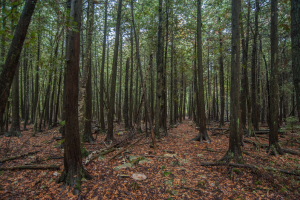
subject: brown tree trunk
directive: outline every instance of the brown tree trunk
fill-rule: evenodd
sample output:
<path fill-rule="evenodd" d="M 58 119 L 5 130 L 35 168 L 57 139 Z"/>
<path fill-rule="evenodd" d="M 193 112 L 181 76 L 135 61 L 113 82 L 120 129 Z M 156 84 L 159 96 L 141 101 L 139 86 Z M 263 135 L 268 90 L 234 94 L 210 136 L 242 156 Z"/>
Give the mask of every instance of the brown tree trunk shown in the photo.
<path fill-rule="evenodd" d="M 156 137 L 160 138 L 161 137 L 160 132 L 160 107 L 162 96 L 162 92 L 163 66 L 163 57 L 162 50 L 163 46 L 162 39 L 162 0 L 159 0 L 159 14 L 158 35 L 157 50 L 157 54 L 156 58 L 157 62 L 157 79 L 156 96 L 156 100 L 155 119 L 155 133 Z"/>
<path fill-rule="evenodd" d="M 23 43 L 26 37 L 28 27 L 30 23 L 32 15 L 34 11 L 37 0 L 26 0 L 22 13 L 17 26 L 15 30 L 13 39 L 8 52 L 5 62 L 4 66 L 2 68 L 2 72 L 0 76 L 0 116 L 3 116 L 3 114 L 5 110 L 6 102 L 7 102 L 11 86 L 18 64 L 23 45 Z"/>
<path fill-rule="evenodd" d="M 114 139 L 113 132 L 114 111 L 115 98 L 116 80 L 117 71 L 118 51 L 119 41 L 120 31 L 122 4 L 122 0 L 119 0 L 118 5 L 117 21 L 116 28 L 115 44 L 114 49 L 114 53 L 112 70 L 111 81 L 110 89 L 111 89 L 110 93 L 109 97 L 110 96 L 108 116 L 108 130 L 107 135 L 105 139 L 106 141 L 110 141 Z"/>
<path fill-rule="evenodd" d="M 129 129 L 128 108 L 128 103 L 129 105 L 128 98 L 128 78 L 129 68 L 129 64 L 130 58 L 127 58 L 126 64 L 126 68 L 125 83 L 125 92 L 124 97 L 123 114 L 125 126 L 125 130 L 128 130 Z"/>
<path fill-rule="evenodd" d="M 204 91 L 204 81 L 203 76 L 202 55 L 202 36 L 201 30 L 202 26 L 201 17 L 201 7 L 202 5 L 201 0 L 197 0 L 197 45 L 198 73 L 198 87 L 199 85 L 197 97 L 198 97 L 198 105 L 197 105 L 199 121 L 199 133 L 197 137 L 194 140 L 202 142 L 203 140 L 207 140 L 210 144 L 210 139 L 208 136 L 206 128 L 206 116 L 205 112 Z"/>
<path fill-rule="evenodd" d="M 240 134 L 242 133 L 242 129 L 240 119 L 241 115 L 240 110 L 240 55 L 240 33 L 239 28 L 240 22 L 239 18 L 241 7 L 241 0 L 232 0 L 232 40 L 231 45 L 232 43 L 231 62 L 231 76 L 230 107 L 230 129 L 229 148 L 226 154 L 221 160 L 225 160 L 229 161 L 229 160 L 233 159 L 237 162 L 242 161 L 241 140 Z"/>
<path fill-rule="evenodd" d="M 276 155 L 279 154 L 283 154 L 283 152 L 279 144 L 278 133 L 278 99 L 279 101 L 278 92 L 279 88 L 278 87 L 278 31 L 277 27 L 278 25 L 278 1 L 276 0 L 271 0 L 271 37 L 270 35 L 271 41 L 271 66 L 270 89 L 270 115 L 269 119 L 270 121 L 269 125 L 270 129 L 269 140 L 269 153 L 267 154 L 272 154 Z"/>
<path fill-rule="evenodd" d="M 87 91 L 82 90 L 83 93 L 86 92 L 86 96 L 84 100 L 84 104 L 85 104 L 84 116 L 82 112 L 83 117 L 85 118 L 80 119 L 83 124 L 84 121 L 84 124 L 83 141 L 92 143 L 95 140 L 92 135 L 91 125 L 92 117 L 92 90 L 91 75 L 92 55 L 92 41 L 94 25 L 94 0 L 89 0 L 88 3 L 88 22 L 87 43 L 85 55 L 86 55 L 85 66 L 86 70 L 88 74 L 87 79 L 83 79 L 81 83 L 83 87 L 83 83 L 84 84 L 86 85 L 85 90 Z"/>
<path fill-rule="evenodd" d="M 222 31 L 219 32 L 220 47 L 220 51 L 219 66 L 219 70 L 220 88 L 220 96 L 221 104 L 220 121 L 220 127 L 224 126 L 224 118 L 225 100 L 225 92 L 224 81 L 224 77 L 223 54 L 223 44 Z M 220 22 L 220 17 L 219 20 Z"/>
<path fill-rule="evenodd" d="M 292 50 L 292 59 L 293 79 L 296 97 L 296 98 L 297 109 L 299 121 L 300 119 L 300 10 L 299 1 L 297 0 L 291 0 L 291 30 Z M 291 105 L 294 106 L 294 105 L 295 104 Z"/>
<path fill-rule="evenodd" d="M 105 130 L 104 112 L 104 71 L 105 59 L 106 43 L 107 25 L 107 18 L 108 4 L 108 0 L 106 0 L 105 3 L 105 14 L 104 31 L 103 41 L 102 58 L 101 68 L 100 85 L 100 116 L 101 132 L 105 132 L 106 128 Z"/>
<path fill-rule="evenodd" d="M 259 4 L 258 0 L 256 0 L 255 20 L 255 25 L 254 38 L 252 50 L 251 70 L 251 93 L 252 115 L 252 119 L 254 131 L 260 130 L 259 129 L 259 127 L 257 115 L 257 79 L 256 75 L 257 65 L 257 45 L 258 27 L 258 20 Z"/>
<path fill-rule="evenodd" d="M 80 145 L 80 138 L 78 120 L 78 89 L 79 81 L 78 83 L 79 67 L 80 43 L 81 15 L 82 5 L 82 0 L 69 0 L 68 2 L 71 6 L 71 10 L 70 15 L 73 19 L 76 24 L 76 30 L 68 30 L 68 38 L 67 40 L 68 44 L 67 57 L 66 80 L 66 98 L 65 113 L 66 117 L 65 126 L 65 138 L 64 161 L 64 169 L 58 181 L 59 182 L 64 182 L 74 189 L 74 193 L 76 196 L 79 192 L 81 187 L 81 179 L 85 177 L 87 179 L 92 178 L 83 167 L 82 162 L 81 152 Z"/>

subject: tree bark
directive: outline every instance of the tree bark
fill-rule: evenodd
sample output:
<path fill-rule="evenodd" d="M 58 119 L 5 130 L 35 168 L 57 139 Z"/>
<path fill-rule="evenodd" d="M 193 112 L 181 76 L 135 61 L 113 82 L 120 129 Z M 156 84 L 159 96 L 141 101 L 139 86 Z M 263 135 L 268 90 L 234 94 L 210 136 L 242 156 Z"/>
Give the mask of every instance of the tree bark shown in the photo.
<path fill-rule="evenodd" d="M 277 27 L 278 25 L 278 1 L 276 0 L 271 0 L 271 37 L 270 35 L 271 41 L 271 66 L 270 89 L 270 110 L 269 117 L 270 121 L 269 125 L 270 129 L 269 140 L 269 148 L 268 152 L 269 155 L 273 154 L 275 155 L 279 154 L 283 154 L 283 152 L 279 144 L 278 133 L 278 99 L 279 101 L 278 92 L 279 88 L 278 87 L 278 31 Z"/>
<path fill-rule="evenodd" d="M 240 119 L 241 115 L 240 110 L 240 55 L 240 34 L 239 27 L 240 23 L 239 18 L 241 6 L 241 0 L 232 0 L 232 34 L 231 43 L 232 47 L 231 58 L 231 80 L 230 103 L 230 114 L 231 112 L 230 129 L 229 148 L 225 156 L 221 160 L 229 161 L 229 160 L 233 159 L 237 162 L 242 162 L 241 139 L 240 134 L 242 134 L 242 129 Z"/>
<path fill-rule="evenodd" d="M 208 141 L 210 144 L 210 139 L 207 133 L 206 126 L 205 101 L 204 103 L 204 80 L 203 76 L 202 55 L 202 35 L 201 30 L 202 26 L 201 17 L 201 4 L 202 6 L 201 0 L 197 0 L 197 45 L 198 73 L 198 87 L 199 85 L 197 97 L 198 97 L 198 105 L 197 105 L 199 121 L 199 133 L 195 140 L 198 141 L 202 142 L 204 140 Z"/>
<path fill-rule="evenodd" d="M 92 41 L 94 25 L 94 0 L 89 0 L 88 3 L 88 22 L 87 43 L 85 55 L 86 55 L 85 65 L 84 68 L 85 68 L 87 73 L 87 77 L 82 76 L 81 86 L 82 91 L 82 95 L 86 92 L 86 96 L 79 96 L 79 98 L 83 98 L 82 102 L 78 102 L 84 104 L 85 104 L 85 110 L 80 113 L 79 114 L 79 118 L 80 122 L 78 123 L 85 123 L 82 127 L 82 129 L 84 125 L 83 137 L 83 141 L 91 143 L 95 140 L 92 135 L 91 127 L 92 115 L 92 87 L 91 78 L 92 52 L 91 53 L 92 47 Z M 80 126 L 80 131 L 82 131 L 81 127 Z"/>
<path fill-rule="evenodd" d="M 157 64 L 157 77 L 156 96 L 156 100 L 155 119 L 155 133 L 156 137 L 160 138 L 161 137 L 160 132 L 160 109 L 162 94 L 162 90 L 163 62 L 163 57 L 162 50 L 163 46 L 162 41 L 162 0 L 159 0 L 159 11 L 158 9 L 159 14 L 158 19 L 159 17 L 158 28 L 158 33 L 157 52 L 156 58 Z"/>
<path fill-rule="evenodd" d="M 291 0 L 291 31 L 292 51 L 292 62 L 293 76 L 294 86 L 296 94 L 296 100 L 298 116 L 298 117 L 300 121 L 300 8 L 299 1 L 297 0 Z"/>
<path fill-rule="evenodd" d="M 224 81 L 224 77 L 223 54 L 223 46 L 222 29 L 219 33 L 220 47 L 220 53 L 219 64 L 219 68 L 220 90 L 220 96 L 221 104 L 220 121 L 220 127 L 224 126 L 224 118 L 225 100 L 225 92 Z M 219 20 L 220 22 L 220 17 Z"/>
<path fill-rule="evenodd" d="M 101 68 L 100 85 L 100 116 L 101 132 L 105 132 L 106 128 L 105 130 L 104 112 L 104 71 L 105 59 L 106 43 L 107 25 L 107 18 L 108 4 L 108 0 L 106 0 L 105 3 L 105 14 L 104 31 L 103 41 L 102 58 Z"/>
<path fill-rule="evenodd" d="M 9 93 L 11 86 L 18 64 L 23 45 L 23 43 L 26 37 L 28 27 L 30 23 L 32 15 L 34 11 L 37 0 L 26 0 L 22 13 L 17 26 L 15 30 L 15 33 L 11 44 L 6 58 L 5 63 L 2 69 L 2 72 L 0 76 L 0 116 L 3 116 L 3 114 L 5 110 L 6 103 L 8 99 Z"/>
<path fill-rule="evenodd" d="M 259 130 L 259 126 L 258 122 L 259 118 L 257 118 L 257 79 L 256 75 L 257 65 L 257 45 L 258 27 L 258 20 L 259 4 L 258 0 L 256 0 L 255 21 L 254 39 L 253 44 L 252 51 L 251 70 L 251 91 L 252 117 L 253 127 L 255 131 Z"/>
<path fill-rule="evenodd" d="M 125 85 L 125 91 L 124 98 L 123 113 L 125 126 L 125 130 L 128 130 L 129 129 L 128 108 L 128 103 L 129 105 L 128 98 L 128 78 L 129 68 L 129 64 L 130 58 L 127 58 L 126 64 L 126 68 Z"/>
<path fill-rule="evenodd" d="M 76 30 L 68 30 L 68 43 L 67 58 L 66 81 L 66 98 L 65 113 L 66 117 L 65 126 L 65 138 L 64 161 L 64 169 L 58 181 L 59 182 L 66 182 L 71 188 L 75 188 L 73 193 L 76 195 L 79 193 L 81 186 L 81 179 L 84 177 L 88 179 L 91 177 L 83 167 L 82 162 L 81 152 L 80 145 L 80 138 L 78 120 L 78 84 L 79 66 L 80 44 L 81 17 L 82 5 L 82 0 L 71 0 L 67 2 L 71 4 L 71 10 L 70 15 L 76 24 Z"/>
<path fill-rule="evenodd" d="M 105 139 L 106 141 L 110 141 L 114 139 L 113 132 L 114 111 L 115 98 L 116 80 L 117 71 L 118 51 L 119 41 L 120 31 L 122 4 L 122 0 L 119 0 L 118 5 L 117 21 L 116 28 L 115 44 L 114 49 L 114 53 L 112 70 L 111 81 L 110 90 L 111 88 L 110 95 L 109 107 L 108 116 L 108 130 L 107 135 Z"/>

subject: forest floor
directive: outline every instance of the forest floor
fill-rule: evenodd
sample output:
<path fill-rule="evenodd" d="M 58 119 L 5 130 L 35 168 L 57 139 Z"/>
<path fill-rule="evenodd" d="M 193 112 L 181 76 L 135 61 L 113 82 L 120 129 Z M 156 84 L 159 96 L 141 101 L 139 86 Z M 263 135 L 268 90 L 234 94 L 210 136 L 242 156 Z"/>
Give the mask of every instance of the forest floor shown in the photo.
<path fill-rule="evenodd" d="M 256 165 L 260 169 L 254 172 L 249 169 L 241 168 L 234 168 L 227 166 L 199 166 L 204 162 L 215 162 L 223 157 L 228 148 L 229 138 L 229 131 L 209 131 L 209 135 L 212 140 L 212 144 L 191 141 L 197 134 L 194 123 L 186 119 L 175 128 L 168 130 L 169 136 L 157 140 L 159 146 L 155 154 L 150 145 L 150 138 L 143 139 L 133 146 L 117 156 L 112 161 L 108 160 L 120 150 L 117 150 L 83 165 L 94 178 L 88 181 L 83 179 L 80 196 L 75 196 L 69 188 L 55 182 L 58 178 L 63 169 L 63 150 L 57 147 L 61 143 L 54 137 L 60 137 L 58 127 L 51 130 L 46 130 L 32 138 L 32 129 L 22 132 L 23 138 L 14 138 L 0 137 L 0 159 L 29 152 L 40 151 L 35 154 L 26 156 L 0 164 L 0 199 L 221 199 L 300 199 L 300 181 L 299 176 L 288 175 L 277 172 L 265 170 L 265 167 L 294 171 L 299 169 L 300 165 L 299 156 L 287 154 L 275 157 L 267 155 L 265 148 L 255 148 L 253 144 L 245 143 L 243 158 L 246 164 Z M 60 166 L 59 170 L 1 170 L 1 168 L 27 164 L 55 164 Z M 300 151 L 300 138 L 298 134 L 288 132 L 280 137 L 281 145 L 286 148 Z M 98 135 L 95 145 L 86 144 L 86 150 L 91 151 L 105 149 L 108 144 L 104 144 L 105 135 Z M 268 144 L 268 135 L 264 134 L 254 138 L 246 138 L 257 143 Z M 121 126 L 116 125 L 116 139 L 120 140 L 126 137 L 126 133 Z M 135 173 L 142 173 L 148 177 L 144 180 L 134 180 L 131 176 Z M 210 127 L 218 127 L 217 122 Z M 228 122 L 225 127 L 229 126 Z"/>

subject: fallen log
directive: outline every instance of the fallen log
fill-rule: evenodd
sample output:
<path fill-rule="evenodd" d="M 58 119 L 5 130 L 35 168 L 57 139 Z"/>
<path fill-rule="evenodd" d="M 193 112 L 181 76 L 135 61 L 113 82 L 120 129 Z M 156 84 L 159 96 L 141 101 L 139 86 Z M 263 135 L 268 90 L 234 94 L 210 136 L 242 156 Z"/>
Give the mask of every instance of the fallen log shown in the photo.
<path fill-rule="evenodd" d="M 206 163 L 201 163 L 198 165 L 203 166 L 230 166 L 238 168 L 246 168 L 251 169 L 254 173 L 260 168 L 262 168 L 266 170 L 271 171 L 279 172 L 287 174 L 296 176 L 300 176 L 300 173 L 296 171 L 290 171 L 279 169 L 268 167 L 260 167 L 252 165 L 244 164 L 229 163 L 213 162 L 204 162 Z"/>
<path fill-rule="evenodd" d="M 15 156 L 10 157 L 2 159 L 1 161 L 0 159 L 0 163 L 3 163 L 7 161 L 13 160 L 26 156 L 33 154 L 35 154 L 39 152 L 40 151 L 36 151 L 32 152 L 29 152 Z"/>
<path fill-rule="evenodd" d="M 249 143 L 254 145 L 255 146 L 261 148 L 259 147 L 267 148 L 268 146 L 268 144 L 264 144 L 260 143 L 259 144 L 251 140 L 244 139 L 243 141 L 246 143 Z"/>
<path fill-rule="evenodd" d="M 0 167 L 0 171 L 9 170 L 20 170 L 24 169 L 41 170 L 59 170 L 60 168 L 60 166 L 56 165 L 19 165 L 21 166 L 7 167 Z"/>
<path fill-rule="evenodd" d="M 85 162 L 85 165 L 89 163 L 93 160 L 101 156 L 102 154 L 102 156 L 107 155 L 107 154 L 116 150 L 116 148 L 112 148 L 110 149 L 109 149 L 100 153 L 97 154 L 91 157 L 89 157 L 85 160 L 84 164 Z"/>
<path fill-rule="evenodd" d="M 136 141 L 132 143 L 118 152 L 118 153 L 111 157 L 109 160 L 110 161 L 115 158 L 115 157 L 119 155 L 127 149 L 131 147 L 135 144 L 137 143 L 142 139 L 144 138 L 142 137 L 140 138 Z"/>
<path fill-rule="evenodd" d="M 294 155 L 300 155 L 300 152 L 288 149 L 281 148 L 283 149 L 281 150 L 285 153 L 288 153 Z"/>

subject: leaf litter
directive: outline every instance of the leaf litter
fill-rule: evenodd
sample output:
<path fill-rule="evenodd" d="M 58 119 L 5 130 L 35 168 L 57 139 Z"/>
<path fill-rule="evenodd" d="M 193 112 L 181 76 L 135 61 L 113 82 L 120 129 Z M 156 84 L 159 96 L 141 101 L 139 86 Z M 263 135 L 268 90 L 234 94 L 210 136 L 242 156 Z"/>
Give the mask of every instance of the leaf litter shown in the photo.
<path fill-rule="evenodd" d="M 59 165 L 60 169 L 55 171 L 45 170 L 16 170 L 0 171 L 0 193 L 1 199 L 100 199 L 299 199 L 299 177 L 287 175 L 265 170 L 264 167 L 269 167 L 293 171 L 300 168 L 299 156 L 287 154 L 275 157 L 268 156 L 264 148 L 255 148 L 252 144 L 246 143 L 242 150 L 249 153 L 242 155 L 246 164 L 260 166 L 255 173 L 249 169 L 226 166 L 215 166 L 211 167 L 199 166 L 204 162 L 215 162 L 223 157 L 228 148 L 228 133 L 216 134 L 217 131 L 212 130 L 208 131 L 212 144 L 191 141 L 198 134 L 193 122 L 186 120 L 175 128 L 168 130 L 169 136 L 158 140 L 158 149 L 156 153 L 150 147 L 151 142 L 150 138 L 142 140 L 111 160 L 110 159 L 119 152 L 117 150 L 83 165 L 94 178 L 89 181 L 83 179 L 80 196 L 74 196 L 69 188 L 55 182 L 63 169 L 63 150 L 59 147 L 59 140 L 55 139 L 60 137 L 58 129 L 46 130 L 42 133 L 37 134 L 37 137 L 32 137 L 32 127 L 27 131 L 22 132 L 23 138 L 12 138 L 0 137 L 0 159 L 16 156 L 30 152 L 38 153 L 3 162 L 0 167 L 10 167 L 28 164 Z M 280 137 L 281 145 L 287 148 L 299 151 L 298 135 L 291 136 L 296 141 L 293 145 L 289 140 L 289 133 L 285 133 L 285 137 Z M 91 152 L 107 148 L 104 142 L 105 135 L 99 135 L 95 144 L 85 144 L 86 149 Z M 260 144 L 268 144 L 268 138 L 258 137 Z M 127 136 L 123 134 L 115 134 L 116 139 L 120 140 Z M 256 138 L 246 138 L 253 141 L 257 142 Z M 218 127 L 216 123 L 211 127 Z M 228 128 L 228 122 L 224 128 Z"/>

